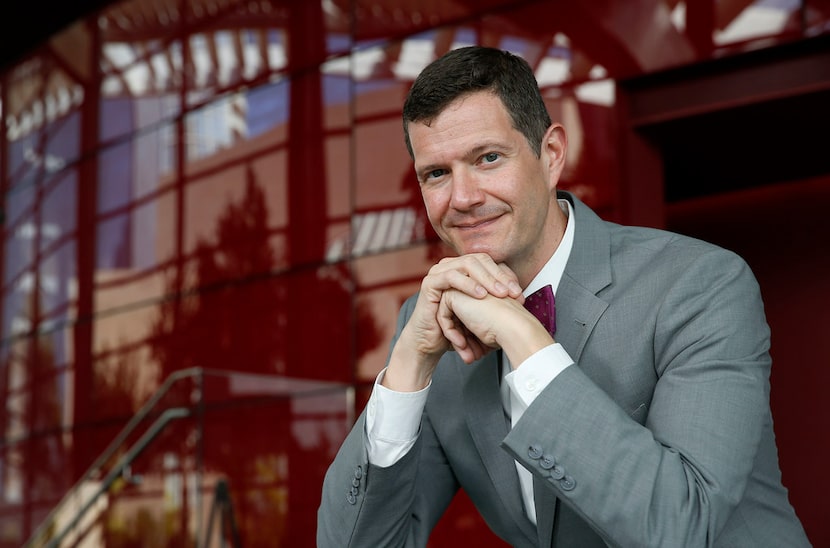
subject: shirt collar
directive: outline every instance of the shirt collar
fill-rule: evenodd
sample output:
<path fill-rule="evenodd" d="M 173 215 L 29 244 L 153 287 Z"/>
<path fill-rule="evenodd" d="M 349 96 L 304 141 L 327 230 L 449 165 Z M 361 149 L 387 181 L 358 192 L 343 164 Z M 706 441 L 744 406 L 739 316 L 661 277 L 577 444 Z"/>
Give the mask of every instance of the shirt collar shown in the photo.
<path fill-rule="evenodd" d="M 527 296 L 544 286 L 550 284 L 555 294 L 557 290 L 573 246 L 575 225 L 573 208 L 569 201 L 564 199 L 558 199 L 558 205 L 566 215 L 567 219 L 566 230 L 560 243 L 552 256 L 524 290 L 524 295 Z"/>

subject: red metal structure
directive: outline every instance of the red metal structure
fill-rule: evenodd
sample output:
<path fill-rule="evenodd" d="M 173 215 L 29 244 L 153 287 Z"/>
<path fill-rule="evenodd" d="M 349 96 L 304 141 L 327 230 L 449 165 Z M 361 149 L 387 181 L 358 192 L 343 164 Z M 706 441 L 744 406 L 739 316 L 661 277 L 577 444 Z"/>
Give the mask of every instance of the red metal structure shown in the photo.
<path fill-rule="evenodd" d="M 0 546 L 43 545 L 51 538 L 63 545 L 186 546 L 224 539 L 246 546 L 312 546 L 322 476 L 382 367 L 398 308 L 444 251 L 426 220 L 400 127 L 400 104 L 413 78 L 428 62 L 454 46 L 478 43 L 510 49 L 533 65 L 552 116 L 568 128 L 570 145 L 564 185 L 607 219 L 669 228 L 715 241 L 744 255 L 759 277 L 773 334 L 772 402 L 785 486 L 814 546 L 830 545 L 830 530 L 821 501 L 830 484 L 821 456 L 827 451 L 830 414 L 822 393 L 830 381 L 830 348 L 823 337 L 830 325 L 830 157 L 824 135 L 830 122 L 830 9 L 828 0 L 567 2 L 556 0 L 421 1 L 401 0 L 123 0 L 98 3 L 7 63 L 0 77 L 0 281 Z M 461 494 L 432 537 L 435 547 L 462 542 L 499 545 Z"/>

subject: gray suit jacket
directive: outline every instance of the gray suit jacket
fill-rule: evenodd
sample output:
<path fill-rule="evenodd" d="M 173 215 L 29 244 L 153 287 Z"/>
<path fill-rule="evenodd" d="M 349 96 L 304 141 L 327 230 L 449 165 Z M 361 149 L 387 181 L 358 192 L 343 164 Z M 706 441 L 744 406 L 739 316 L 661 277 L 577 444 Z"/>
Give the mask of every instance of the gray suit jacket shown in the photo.
<path fill-rule="evenodd" d="M 468 366 L 449 351 L 436 366 L 417 444 L 402 460 L 386 469 L 368 465 L 362 414 L 326 474 L 318 516 L 318 547 L 422 546 L 459 487 L 465 490 L 494 533 L 516 547 L 544 546 L 781 547 L 810 546 L 782 485 L 769 405 L 769 332 L 757 283 L 747 265 L 737 255 L 704 242 L 658 230 L 621 226 L 603 221 L 575 197 L 561 192 L 575 206 L 575 244 L 556 295 L 557 339 L 575 361 L 542 392 L 511 431 L 500 401 L 498 352 Z M 514 459 L 533 473 L 538 524 L 535 528 L 525 516 Z M 397 333 L 407 321 L 415 302 L 413 297 L 402 306 Z"/>

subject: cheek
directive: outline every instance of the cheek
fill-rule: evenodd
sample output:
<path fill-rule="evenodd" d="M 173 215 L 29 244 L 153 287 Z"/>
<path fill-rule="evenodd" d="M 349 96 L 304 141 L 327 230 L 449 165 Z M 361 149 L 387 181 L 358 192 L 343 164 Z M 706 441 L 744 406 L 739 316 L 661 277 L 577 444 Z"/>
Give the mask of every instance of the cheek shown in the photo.
<path fill-rule="evenodd" d="M 439 192 L 431 191 L 433 192 L 422 192 L 422 196 L 426 212 L 430 222 L 434 225 L 440 224 L 440 220 L 446 210 L 446 200 L 444 200 Z"/>

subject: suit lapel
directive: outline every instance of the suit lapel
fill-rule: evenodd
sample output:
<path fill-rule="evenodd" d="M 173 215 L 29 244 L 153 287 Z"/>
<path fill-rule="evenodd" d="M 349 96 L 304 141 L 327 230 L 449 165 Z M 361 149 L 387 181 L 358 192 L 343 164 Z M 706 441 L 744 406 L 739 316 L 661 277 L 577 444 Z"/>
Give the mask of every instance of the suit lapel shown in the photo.
<path fill-rule="evenodd" d="M 567 276 L 562 277 L 556 299 L 557 328 L 555 339 L 563 346 L 574 361 L 578 363 L 587 341 L 596 324 L 608 305 L 605 301 L 597 297 L 592 293 L 576 283 L 573 279 Z"/>
<path fill-rule="evenodd" d="M 464 407 L 469 428 L 480 457 L 501 500 L 504 510 L 516 523 L 518 528 L 524 532 L 531 544 L 535 544 L 536 534 L 531 523 L 525 515 L 515 463 L 510 455 L 499 447 L 508 432 L 508 425 L 505 420 L 500 391 L 500 352 L 492 352 L 477 363 L 465 365 L 460 359 L 454 358 L 465 378 L 464 387 Z"/>
<path fill-rule="evenodd" d="M 597 322 L 609 305 L 596 294 L 612 283 L 612 278 L 610 261 L 611 247 L 610 236 L 605 223 L 580 201 L 569 194 L 560 193 L 560 198 L 569 199 L 573 205 L 576 225 L 572 250 L 556 293 L 557 331 L 555 335 L 556 341 L 562 344 L 574 361 L 578 363 L 587 341 Z"/>

